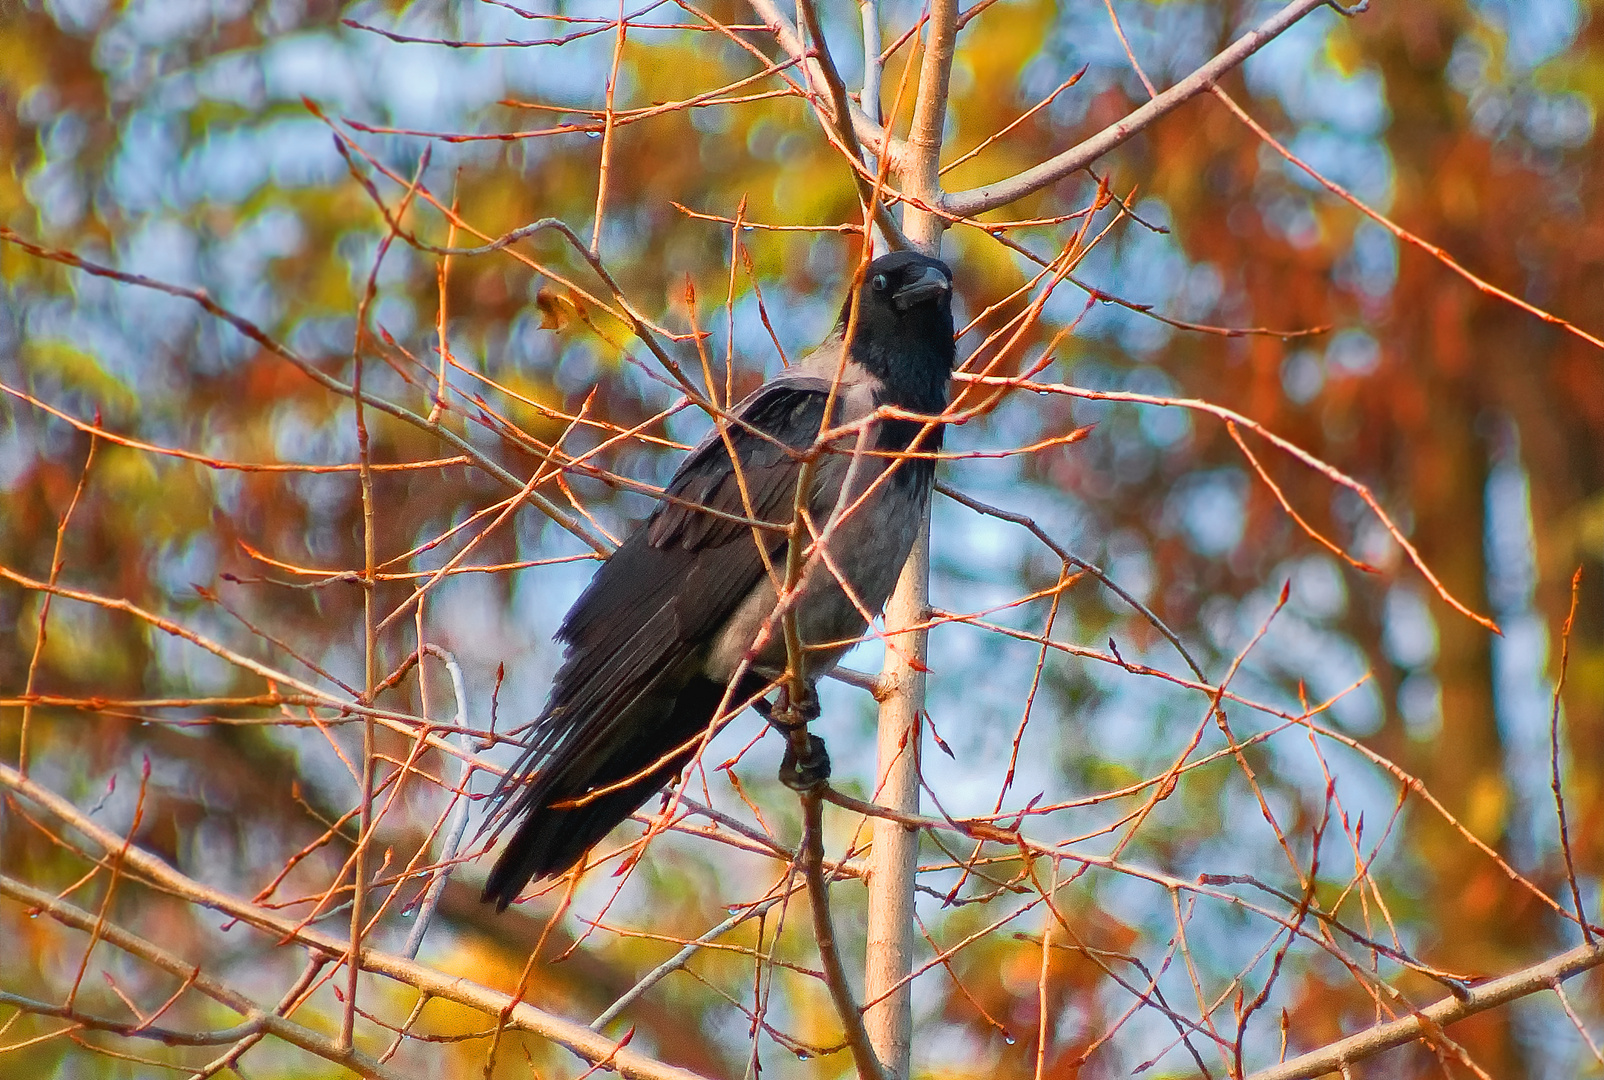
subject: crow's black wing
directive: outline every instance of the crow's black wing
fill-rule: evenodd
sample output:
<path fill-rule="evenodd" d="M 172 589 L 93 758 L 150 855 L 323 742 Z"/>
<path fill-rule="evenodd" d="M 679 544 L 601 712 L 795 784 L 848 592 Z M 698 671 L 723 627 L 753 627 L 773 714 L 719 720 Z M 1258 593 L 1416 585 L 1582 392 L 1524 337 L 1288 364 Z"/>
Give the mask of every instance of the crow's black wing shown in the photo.
<path fill-rule="evenodd" d="M 810 448 L 819 432 L 829 388 L 821 379 L 791 376 L 766 384 L 739 405 L 724 434 L 710 432 L 679 467 L 649 518 L 603 566 L 567 616 L 558 636 L 577 651 L 592 644 L 601 625 L 629 625 L 644 610 L 670 606 L 679 636 L 699 640 L 715 630 L 766 572 L 758 547 L 759 537 L 769 553 L 783 549 L 794 509 L 795 487 L 801 464 L 795 452 Z M 749 521 L 764 521 L 780 528 L 755 529 Z"/>
<path fill-rule="evenodd" d="M 568 645 L 548 703 L 524 757 L 497 794 L 505 800 L 517 792 L 510 813 L 537 808 L 637 773 L 695 733 L 663 730 L 678 695 L 699 672 L 703 648 L 767 572 L 758 535 L 770 560 L 783 560 L 801 462 L 794 452 L 811 446 L 819 432 L 829 388 L 824 380 L 787 373 L 743 400 L 722 437 L 716 430 L 685 459 L 650 518 L 605 562 L 566 617 L 557 637 Z M 754 530 L 750 520 L 773 522 L 781 529 Z M 731 450 L 747 495 L 743 499 Z"/>

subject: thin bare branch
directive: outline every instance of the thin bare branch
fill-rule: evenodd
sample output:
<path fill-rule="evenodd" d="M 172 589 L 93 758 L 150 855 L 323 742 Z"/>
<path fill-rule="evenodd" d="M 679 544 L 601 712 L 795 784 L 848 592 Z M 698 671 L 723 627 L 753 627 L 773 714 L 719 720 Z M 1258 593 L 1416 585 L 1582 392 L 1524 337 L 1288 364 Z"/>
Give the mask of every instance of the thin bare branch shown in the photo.
<path fill-rule="evenodd" d="M 1473 987 L 1464 997 L 1449 996 L 1400 1019 L 1377 1025 L 1280 1064 L 1251 1074 L 1246 1080 L 1310 1080 L 1350 1068 L 1354 1064 L 1388 1050 L 1418 1040 L 1436 1040 L 1444 1027 L 1510 1002 L 1555 987 L 1563 981 L 1604 964 L 1604 944 L 1583 945 L 1559 955 Z"/>
<path fill-rule="evenodd" d="M 1010 203 L 1053 184 L 1093 162 L 1193 98 L 1209 90 L 1217 80 L 1310 13 L 1327 5 L 1328 0 L 1293 0 L 1185 78 L 1093 136 L 1047 160 L 1006 179 L 964 191 L 949 194 L 940 201 L 942 209 L 958 216 L 972 217 Z"/>
<path fill-rule="evenodd" d="M 614 1041 L 600 1036 L 583 1025 L 564 1020 L 528 1004 L 464 978 L 440 972 L 397 955 L 365 947 L 360 952 L 360 966 L 438 998 L 464 1005 L 491 1016 L 506 1014 L 508 1025 L 548 1038 L 592 1062 L 606 1060 L 617 1049 Z M 218 911 L 269 935 L 269 940 L 293 941 L 334 959 L 348 952 L 349 941 L 294 922 L 274 912 L 193 880 L 138 846 L 130 845 L 122 858 L 129 872 L 193 904 Z M 123 849 L 123 838 L 98 824 L 68 801 L 0 763 L 0 784 L 44 809 L 82 834 L 107 855 Z M 631 1050 L 612 1058 L 615 1069 L 622 1075 L 643 1080 L 704 1080 L 697 1073 L 663 1064 Z M 85 914 L 86 926 L 93 926 L 94 917 Z"/>
<path fill-rule="evenodd" d="M 842 1023 L 860 1080 L 894 1080 L 884 1069 L 865 1027 L 862 1013 L 853 998 L 836 941 L 829 899 L 829 887 L 824 870 L 822 800 L 819 787 L 800 795 L 803 812 L 803 838 L 800 859 L 808 892 L 815 936 L 824 970 L 825 980 Z"/>
<path fill-rule="evenodd" d="M 789 20 L 774 0 L 748 0 L 752 9 L 764 23 L 783 51 L 791 60 L 800 64 L 810 87 L 819 100 L 829 100 L 830 94 L 822 65 L 806 46 L 796 25 Z M 868 117 L 860 107 L 848 102 L 847 110 L 852 129 L 861 143 L 871 147 L 885 146 L 895 168 L 903 152 L 903 140 L 891 138 L 881 125 Z"/>

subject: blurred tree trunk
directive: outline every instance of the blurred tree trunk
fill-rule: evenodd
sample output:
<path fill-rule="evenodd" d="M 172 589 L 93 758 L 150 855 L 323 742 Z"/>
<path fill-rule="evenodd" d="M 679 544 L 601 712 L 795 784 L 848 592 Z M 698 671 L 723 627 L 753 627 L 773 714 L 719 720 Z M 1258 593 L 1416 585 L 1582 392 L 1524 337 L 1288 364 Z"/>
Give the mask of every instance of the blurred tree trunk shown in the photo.
<path fill-rule="evenodd" d="M 1392 334 L 1383 337 L 1384 363 L 1398 366 L 1397 377 L 1375 381 L 1362 422 L 1389 422 L 1397 437 L 1393 475 L 1413 511 L 1415 543 L 1450 591 L 1477 611 L 1489 611 L 1486 528 L 1488 479 L 1499 426 L 1511 424 L 1530 483 L 1534 533 L 1538 538 L 1539 612 L 1552 633 L 1550 672 L 1557 668 L 1557 631 L 1570 601 L 1568 583 L 1580 556 L 1575 508 L 1599 499 L 1601 364 L 1596 349 L 1446 274 L 1437 262 L 1405 246 L 1392 303 Z M 1388 139 L 1398 174 L 1393 219 L 1449 251 L 1473 273 L 1596 331 L 1601 328 L 1596 269 L 1577 265 L 1575 237 L 1555 233 L 1556 197 L 1566 173 L 1527 149 L 1491 144 L 1471 131 L 1468 106 L 1445 72 L 1454 44 L 1468 28 L 1458 4 L 1394 11 L 1366 29 L 1383 68 L 1394 116 Z M 1512 800 L 1499 728 L 1490 635 L 1436 605 L 1439 652 L 1433 669 L 1442 686 L 1442 729 L 1432 744 L 1405 762 L 1456 817 L 1481 839 L 1503 850 Z M 1516 963 L 1548 936 L 1542 912 L 1496 868 L 1430 812 L 1418 809 L 1409 818 L 1418 852 L 1432 882 L 1426 902 L 1440 928 L 1433 961 L 1470 973 L 1491 973 Z M 1456 1038 L 1493 1077 L 1518 1077 L 1529 1070 L 1508 1013 L 1498 1011 L 1456 1030 Z M 1598 685 L 1574 680 L 1567 695 L 1572 751 L 1579 768 L 1595 775 L 1578 790 L 1592 790 L 1602 746 Z M 1577 658 L 1597 654 L 1599 619 L 1581 619 L 1574 647 Z"/>

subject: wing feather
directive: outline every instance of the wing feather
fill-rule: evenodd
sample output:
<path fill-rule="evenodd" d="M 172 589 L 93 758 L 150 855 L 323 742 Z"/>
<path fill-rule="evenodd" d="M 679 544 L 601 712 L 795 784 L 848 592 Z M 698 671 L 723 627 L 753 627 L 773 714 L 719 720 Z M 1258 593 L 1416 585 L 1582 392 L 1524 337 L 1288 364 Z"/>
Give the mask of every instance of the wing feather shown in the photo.
<path fill-rule="evenodd" d="M 738 406 L 722 437 L 716 429 L 683 461 L 650 518 L 604 563 L 564 621 L 558 635 L 568 648 L 525 754 L 503 784 L 498 797 L 504 802 L 517 790 L 513 812 L 579 793 L 567 791 L 574 778 L 607 772 L 609 759 L 645 725 L 660 724 L 680 690 L 696 675 L 709 639 L 767 573 L 760 541 L 771 561 L 783 558 L 801 462 L 796 452 L 810 447 L 819 433 L 829 386 L 821 379 L 789 373 L 761 388 Z M 771 522 L 783 529 L 755 530 L 749 520 Z M 663 732 L 668 748 L 690 736 Z"/>

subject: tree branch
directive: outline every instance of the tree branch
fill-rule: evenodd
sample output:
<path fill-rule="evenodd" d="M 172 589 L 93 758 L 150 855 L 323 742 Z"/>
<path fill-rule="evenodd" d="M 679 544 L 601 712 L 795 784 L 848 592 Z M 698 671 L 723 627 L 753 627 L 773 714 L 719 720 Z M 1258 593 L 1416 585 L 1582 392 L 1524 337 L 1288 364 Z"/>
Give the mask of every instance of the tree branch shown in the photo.
<path fill-rule="evenodd" d="M 447 666 L 457 706 L 452 725 L 456 730 L 465 755 L 457 760 L 458 772 L 456 789 L 452 795 L 450 812 L 445 829 L 445 837 L 435 869 L 415 914 L 415 921 L 401 953 L 408 959 L 415 959 L 456 863 L 456 857 L 468 824 L 472 805 L 471 787 L 474 774 L 473 741 L 468 734 L 467 698 L 460 664 L 451 653 L 437 645 L 426 643 L 421 650 L 439 658 Z M 486 742 L 477 749 L 488 749 L 490 743 Z"/>
<path fill-rule="evenodd" d="M 1206 681 L 1206 674 L 1179 637 L 1157 614 L 1116 582 L 1101 568 L 1076 556 L 1057 542 L 1031 517 L 996 507 L 975 498 L 948 484 L 938 480 L 934 486 L 937 492 L 979 513 L 1016 524 L 1026 529 L 1066 564 L 1086 571 L 1143 617 L 1173 646 L 1200 681 Z"/>
<path fill-rule="evenodd" d="M 458 976 L 445 974 L 397 955 L 363 947 L 359 961 L 362 968 L 410 986 L 426 994 L 464 1005 L 490 1016 L 506 1016 L 506 1026 L 530 1032 L 560 1044 L 591 1063 L 607 1061 L 611 1069 L 633 1080 L 706 1080 L 699 1074 L 663 1063 L 589 1030 L 583 1025 L 553 1015 L 509 995 Z M 73 827 L 106 853 L 118 852 L 125 872 L 133 872 L 184 901 L 218 911 L 269 934 L 279 943 L 293 941 L 339 961 L 348 952 L 350 942 L 196 881 L 150 853 L 97 824 L 66 799 L 24 777 L 10 767 L 0 763 L 0 783 Z"/>
<path fill-rule="evenodd" d="M 592 1030 L 600 1032 L 656 984 L 674 972 L 682 969 L 698 951 L 736 927 L 751 919 L 766 914 L 770 909 L 790 897 L 796 890 L 793 877 L 784 885 L 781 892 L 750 906 L 744 907 L 697 938 L 687 943 L 674 955 L 644 976 L 596 1017 L 589 1026 Z"/>
<path fill-rule="evenodd" d="M 1328 0 L 1294 0 L 1192 73 L 1112 125 L 1054 157 L 1001 181 L 946 196 L 941 202 L 942 208 L 957 216 L 970 217 L 1006 205 L 1043 188 L 1088 165 L 1189 100 L 1209 90 L 1214 82 L 1315 9 L 1327 6 Z"/>
<path fill-rule="evenodd" d="M 926 42 L 905 159 L 900 163 L 899 173 L 904 191 L 913 199 L 931 207 L 941 207 L 943 198 L 940 188 L 940 156 L 957 28 L 956 0 L 932 0 L 926 35 Z M 912 206 L 904 213 L 910 238 L 927 253 L 939 255 L 939 241 L 947 223 L 932 213 L 920 213 Z"/>
<path fill-rule="evenodd" d="M 1340 1071 L 1347 1073 L 1346 1066 L 1416 1040 L 1430 1040 L 1439 1028 L 1543 990 L 1557 988 L 1562 981 L 1604 964 L 1604 944 L 1594 943 L 1577 947 L 1565 953 L 1470 989 L 1464 999 L 1450 996 L 1398 1020 L 1380 1024 L 1286 1062 L 1251 1074 L 1246 1080 L 1307 1080 Z"/>
<path fill-rule="evenodd" d="M 869 900 L 866 934 L 865 1000 L 876 1003 L 865 1009 L 865 1022 L 877 1053 L 898 1078 L 909 1080 L 911 1060 L 911 997 L 904 984 L 912 966 L 914 900 L 919 834 L 894 820 L 874 818 L 868 877 Z M 929 560 L 929 511 L 884 615 L 889 646 L 879 684 L 886 688 L 878 720 L 876 798 L 888 808 L 908 815 L 920 810 L 919 773 L 928 635 L 922 628 L 927 619 Z"/>
<path fill-rule="evenodd" d="M 814 931 L 828 989 L 844 1028 L 846 1041 L 853 1056 L 859 1080 L 889 1080 L 865 1026 L 863 1013 L 853 999 L 836 942 L 828 895 L 828 883 L 825 877 L 822 834 L 822 795 L 820 785 L 800 795 L 804 818 L 801 860 L 808 891 Z"/>
<path fill-rule="evenodd" d="M 858 0 L 862 30 L 864 62 L 863 82 L 860 94 L 860 105 L 867 118 L 876 123 L 881 123 L 880 98 L 883 64 L 880 56 L 881 38 L 877 0 Z"/>
<path fill-rule="evenodd" d="M 852 176 L 859 193 L 860 200 L 869 210 L 887 243 L 896 248 L 907 247 L 907 241 L 896 221 L 890 214 L 878 189 L 879 185 L 866 176 L 862 167 L 864 155 L 853 126 L 849 121 L 851 102 L 829 50 L 812 0 L 798 0 L 798 6 L 804 17 L 832 103 L 834 115 L 829 119 L 843 150 L 849 156 Z"/>
<path fill-rule="evenodd" d="M 876 1052 L 891 1073 L 903 1080 L 910 1078 L 912 1026 L 910 981 L 919 834 L 891 820 L 877 819 L 872 824 L 865 972 L 865 999 L 876 1003 L 865 1011 L 865 1021 Z M 886 807 L 907 815 L 919 811 L 919 768 L 928 640 L 930 509 L 927 504 L 919 533 L 883 615 L 889 646 L 880 681 L 887 688 L 879 710 L 876 792 Z M 913 200 L 904 210 L 904 228 L 910 242 L 927 254 L 938 256 L 947 220 L 928 208 L 940 205 L 940 154 L 958 20 L 956 0 L 931 0 L 925 46 L 906 154 L 898 163 L 900 183 Z"/>
<path fill-rule="evenodd" d="M 235 1040 L 265 1031 L 306 1051 L 347 1068 L 371 1080 L 406 1080 L 406 1075 L 388 1067 L 351 1046 L 340 1046 L 335 1040 L 277 1014 L 263 1010 L 245 996 L 197 970 L 195 966 L 155 944 L 66 901 L 9 877 L 0 876 L 0 893 L 45 913 L 63 924 L 93 934 L 108 943 L 182 979 L 198 991 L 245 1017 L 245 1023 L 209 1036 L 169 1039 L 164 1032 L 141 1025 L 119 1033 L 131 1036 L 139 1034 L 163 1041 L 199 1045 Z M 111 1022 L 100 1021 L 65 1010 L 72 1022 L 118 1032 Z M 11 1001 L 20 1008 L 40 1012 L 17 1001 Z"/>
<path fill-rule="evenodd" d="M 215 302 L 205 290 L 184 288 L 141 275 L 126 273 L 82 258 L 73 252 L 48 248 L 30 241 L 5 226 L 0 226 L 0 241 L 9 242 L 37 257 L 66 265 L 100 277 L 190 300 L 269 352 L 292 364 L 315 382 L 338 395 L 354 399 L 359 394 L 363 403 L 441 439 L 497 480 L 518 492 L 525 484 L 443 423 L 433 422 L 401 406 L 361 391 L 330 375 L 267 334 L 259 326 Z M 538 493 L 530 491 L 526 500 L 602 555 L 609 554 L 612 546 L 585 522 Z"/>
<path fill-rule="evenodd" d="M 818 60 L 810 55 L 796 27 L 780 11 L 774 0 L 749 0 L 750 7 L 766 24 L 783 51 L 802 68 L 810 88 L 818 97 L 829 99 L 830 95 L 823 67 Z M 906 145 L 903 140 L 888 136 L 882 125 L 869 118 L 862 109 L 848 101 L 846 105 L 851 127 L 862 144 L 878 147 L 886 143 L 885 152 L 895 166 L 905 153 Z"/>

